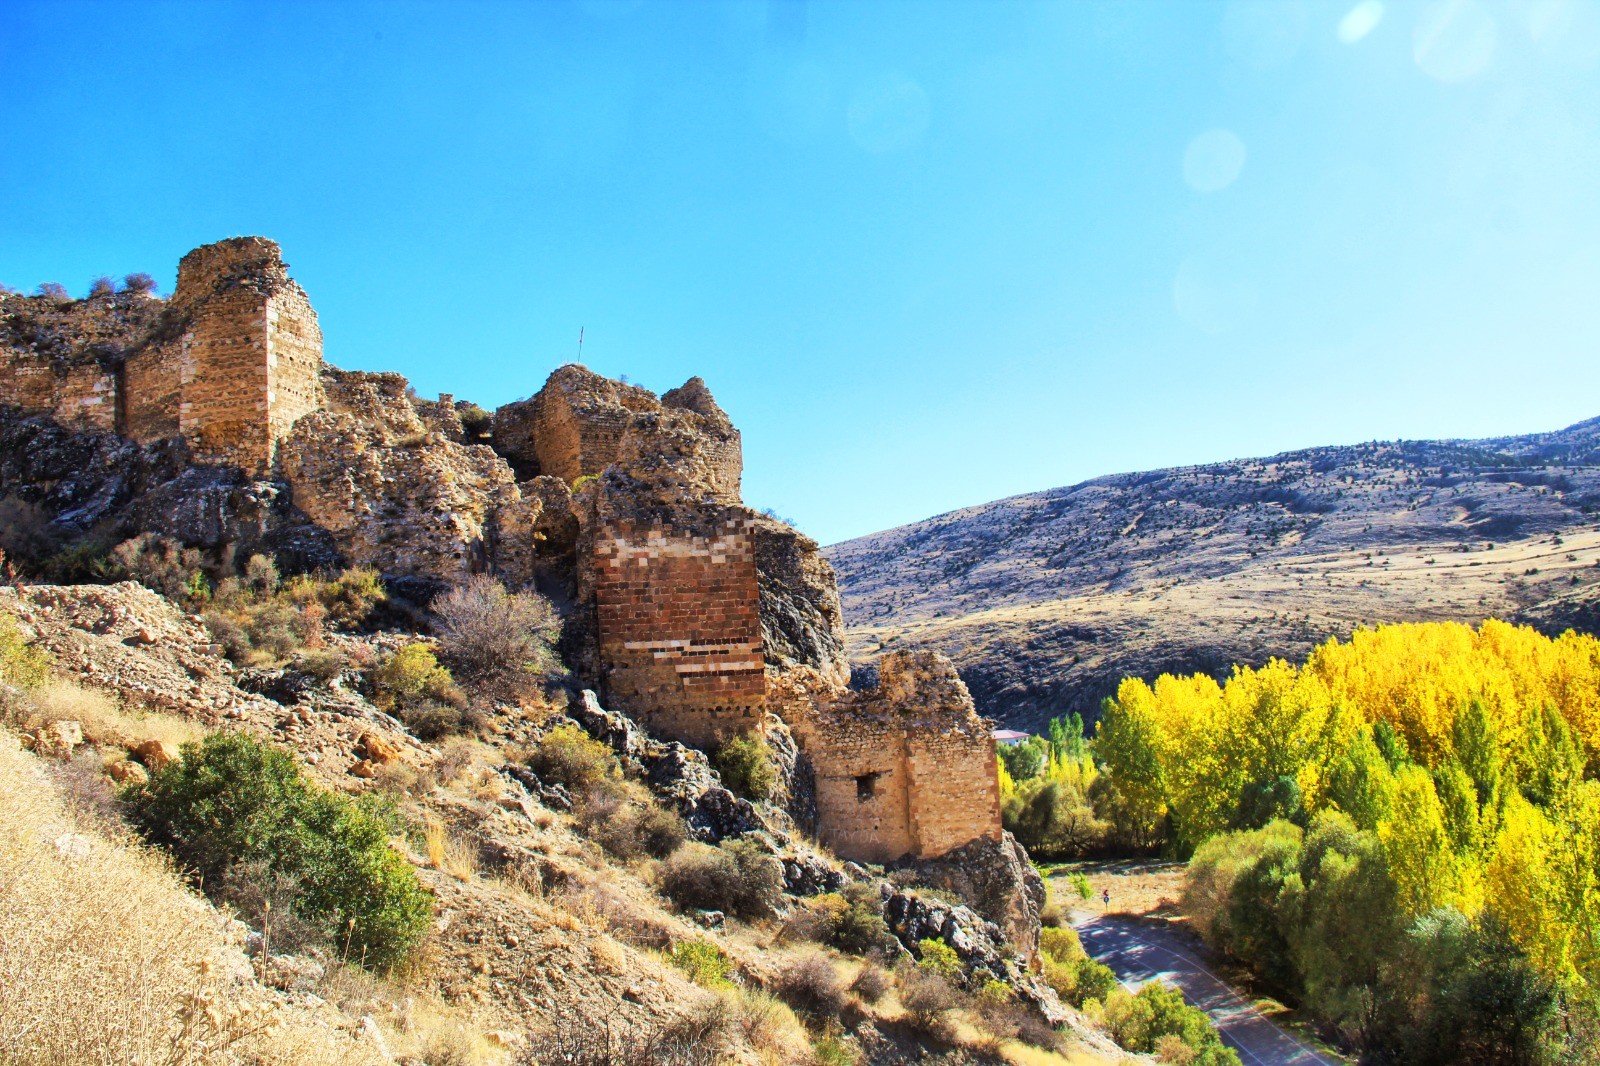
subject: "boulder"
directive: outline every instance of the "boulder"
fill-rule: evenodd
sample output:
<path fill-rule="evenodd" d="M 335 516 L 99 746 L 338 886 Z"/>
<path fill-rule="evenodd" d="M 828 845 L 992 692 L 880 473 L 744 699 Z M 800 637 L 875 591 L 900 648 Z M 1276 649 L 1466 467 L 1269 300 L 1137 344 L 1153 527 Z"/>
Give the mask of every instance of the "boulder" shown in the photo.
<path fill-rule="evenodd" d="M 364 759 L 356 761 L 351 767 L 348 773 L 359 778 L 370 780 L 377 777 L 378 766 L 372 762 Z"/>
<path fill-rule="evenodd" d="M 401 758 L 401 750 L 399 746 L 375 733 L 369 731 L 361 734 L 356 745 L 356 751 L 365 760 L 377 765 L 386 765 Z"/>
<path fill-rule="evenodd" d="M 1037 956 L 1041 912 L 1048 899 L 1045 884 L 1030 862 L 1025 849 L 1007 832 L 999 839 L 980 838 L 934 859 L 905 864 L 923 883 L 955 893 L 987 920 L 998 926 L 1007 946 L 1031 963 Z"/>
<path fill-rule="evenodd" d="M 122 759 L 110 764 L 107 768 L 108 775 L 118 784 L 140 785 L 149 781 L 149 775 L 145 767 L 136 761 L 129 759 Z"/>
<path fill-rule="evenodd" d="M 178 748 L 168 742 L 152 739 L 135 746 L 131 751 L 132 755 L 150 771 L 158 771 L 182 758 Z"/>
<path fill-rule="evenodd" d="M 60 720 L 48 724 L 36 731 L 34 739 L 34 751 L 39 754 L 63 758 L 70 757 L 73 751 L 84 742 L 81 724 L 74 720 Z"/>

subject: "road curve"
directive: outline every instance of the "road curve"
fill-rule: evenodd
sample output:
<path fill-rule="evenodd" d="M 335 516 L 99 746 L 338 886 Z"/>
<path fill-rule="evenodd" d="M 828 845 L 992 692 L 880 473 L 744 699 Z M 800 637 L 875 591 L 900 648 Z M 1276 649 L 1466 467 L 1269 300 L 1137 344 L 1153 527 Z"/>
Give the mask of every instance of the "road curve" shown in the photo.
<path fill-rule="evenodd" d="M 1157 977 L 1179 988 L 1189 1001 L 1210 1016 L 1225 1042 L 1237 1051 L 1244 1066 L 1342 1066 L 1336 1060 L 1320 1054 L 1277 1026 L 1207 968 L 1190 943 L 1163 923 L 1114 915 L 1079 915 L 1074 915 L 1074 925 L 1087 952 L 1098 961 L 1110 967 L 1124 984 L 1134 988 Z"/>

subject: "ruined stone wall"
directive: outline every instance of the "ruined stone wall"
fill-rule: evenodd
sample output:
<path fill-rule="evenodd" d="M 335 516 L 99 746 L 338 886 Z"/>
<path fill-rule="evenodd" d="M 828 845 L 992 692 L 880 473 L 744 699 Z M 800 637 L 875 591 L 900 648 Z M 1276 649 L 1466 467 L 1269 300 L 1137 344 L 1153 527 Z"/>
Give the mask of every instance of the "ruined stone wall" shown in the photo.
<path fill-rule="evenodd" d="M 987 723 L 977 730 L 943 729 L 931 722 L 925 727 L 908 729 L 906 742 L 909 783 L 909 815 L 918 856 L 938 856 L 978 839 L 998 839 L 1001 828 L 1001 817 L 996 745 Z"/>
<path fill-rule="evenodd" d="M 809 674 L 817 683 L 812 693 L 780 696 L 781 711 L 811 764 L 815 779 L 818 837 L 844 859 L 881 863 L 909 859 L 933 859 L 978 840 L 998 840 L 1002 832 L 995 744 L 990 723 L 979 717 L 950 660 L 934 652 L 901 653 L 884 658 L 878 688 L 864 693 L 837 692 L 818 672 Z"/>
<path fill-rule="evenodd" d="M 17 353 L 0 363 L 0 402 L 35 413 L 49 414 L 65 427 L 111 431 L 116 425 L 117 388 L 114 375 L 94 362 L 64 365 L 27 353 Z"/>
<path fill-rule="evenodd" d="M 271 440 L 279 440 L 286 436 L 297 419 L 322 407 L 322 337 L 317 317 L 304 291 L 291 281 L 274 293 L 266 308 L 268 389 L 267 393 L 268 431 Z"/>
<path fill-rule="evenodd" d="M 606 521 L 591 531 L 594 604 L 597 616 L 599 650 L 607 696 L 618 708 L 641 717 L 656 733 L 702 746 L 760 726 L 766 690 L 753 536 L 748 516 L 741 509 L 702 515 L 694 528 L 679 528 L 668 522 Z"/>
<path fill-rule="evenodd" d="M 919 851 L 910 813 L 912 785 L 905 731 L 897 722 L 881 717 L 843 713 L 820 720 L 808 719 L 790 723 L 813 768 L 818 840 L 841 857 L 861 862 L 888 863 Z"/>
<path fill-rule="evenodd" d="M 181 260 L 174 309 L 188 318 L 188 328 L 181 340 L 179 430 L 193 452 L 208 461 L 231 464 L 259 473 L 271 468 L 276 445 L 297 419 L 321 407 L 322 337 L 307 295 L 289 277 L 275 243 L 258 238 L 236 238 L 195 249 Z"/>
<path fill-rule="evenodd" d="M 179 436 L 179 411 L 182 382 L 182 341 L 173 341 L 142 349 L 128 358 L 123 367 L 119 387 L 119 399 L 122 415 L 119 431 L 135 440 L 145 443 Z"/>

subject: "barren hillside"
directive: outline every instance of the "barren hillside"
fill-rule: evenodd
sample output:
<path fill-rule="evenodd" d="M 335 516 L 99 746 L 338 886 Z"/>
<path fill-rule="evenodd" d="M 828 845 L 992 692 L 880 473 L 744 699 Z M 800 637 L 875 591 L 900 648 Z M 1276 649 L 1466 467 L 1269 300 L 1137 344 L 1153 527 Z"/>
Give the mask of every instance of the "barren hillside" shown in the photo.
<path fill-rule="evenodd" d="M 1296 451 L 1268 458 L 1111 476 L 964 509 L 832 546 L 826 553 L 838 572 L 853 662 L 869 663 L 886 650 L 933 646 L 953 656 L 983 712 L 1012 726 L 1033 728 L 1055 713 L 1094 711 L 1123 675 L 1202 670 L 1224 673 L 1233 662 L 1257 664 L 1273 656 L 1300 657 L 1320 640 L 1381 621 L 1510 618 L 1551 630 L 1600 628 L 1600 418 L 1556 432 L 1476 441 L 1382 442 Z"/>

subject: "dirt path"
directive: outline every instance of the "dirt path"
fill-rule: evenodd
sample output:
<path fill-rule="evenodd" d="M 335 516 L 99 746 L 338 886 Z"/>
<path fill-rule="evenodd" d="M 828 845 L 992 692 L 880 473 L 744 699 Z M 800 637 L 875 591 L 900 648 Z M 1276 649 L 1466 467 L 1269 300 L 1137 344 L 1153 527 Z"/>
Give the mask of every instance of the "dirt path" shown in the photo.
<path fill-rule="evenodd" d="M 1338 1061 L 1316 1052 L 1270 1021 L 1205 965 L 1188 939 L 1162 921 L 1118 915 L 1094 915 L 1079 912 L 1072 917 L 1084 947 L 1092 957 L 1111 968 L 1125 985 L 1135 987 L 1158 977 L 1178 987 L 1190 1002 L 1205 1011 L 1215 1024 L 1226 1043 L 1236 1049 L 1244 1066 L 1340 1066 Z"/>

